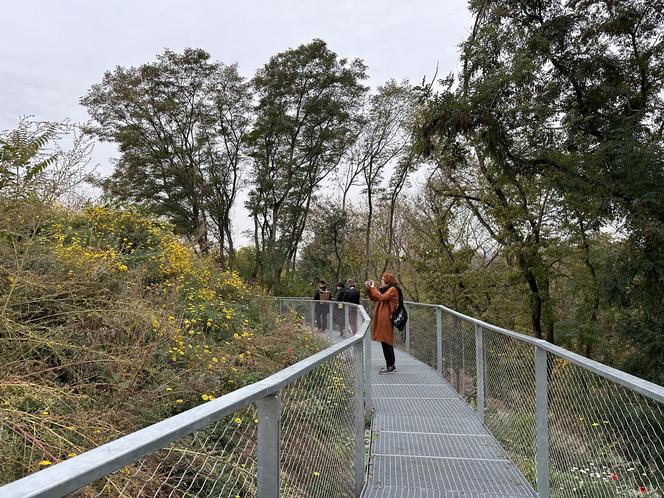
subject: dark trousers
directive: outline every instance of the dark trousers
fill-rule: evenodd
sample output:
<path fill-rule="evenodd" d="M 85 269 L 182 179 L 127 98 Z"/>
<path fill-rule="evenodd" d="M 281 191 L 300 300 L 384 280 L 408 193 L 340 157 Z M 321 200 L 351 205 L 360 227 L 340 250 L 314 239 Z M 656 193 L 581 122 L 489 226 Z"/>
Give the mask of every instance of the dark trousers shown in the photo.
<path fill-rule="evenodd" d="M 394 350 L 393 346 L 385 342 L 381 342 L 383 352 L 387 367 L 391 367 L 395 365 L 395 357 Z"/>

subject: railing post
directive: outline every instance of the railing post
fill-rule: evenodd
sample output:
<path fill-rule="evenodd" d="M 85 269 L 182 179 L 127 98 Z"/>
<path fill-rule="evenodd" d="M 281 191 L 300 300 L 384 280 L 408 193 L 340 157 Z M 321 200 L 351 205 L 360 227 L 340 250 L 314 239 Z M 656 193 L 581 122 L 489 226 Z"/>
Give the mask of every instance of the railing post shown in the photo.
<path fill-rule="evenodd" d="M 275 498 L 279 496 L 280 484 L 280 404 L 279 393 L 265 397 L 258 401 L 258 420 L 257 475 L 257 496 L 269 498 Z"/>
<path fill-rule="evenodd" d="M 484 422 L 484 397 L 485 393 L 484 384 L 484 359 L 483 336 L 483 331 L 481 325 L 475 324 L 475 331 L 476 374 L 477 381 L 476 383 L 477 393 L 477 412 L 481 421 Z"/>
<path fill-rule="evenodd" d="M 315 316 L 315 303 L 313 300 L 310 304 L 311 320 L 311 324 L 312 330 L 316 331 Z"/>
<path fill-rule="evenodd" d="M 437 350 L 436 348 L 437 360 L 436 364 L 437 366 L 437 370 L 440 375 L 443 376 L 443 352 L 442 329 L 442 309 L 436 306 L 436 342 Z"/>
<path fill-rule="evenodd" d="M 364 357 L 365 385 L 365 417 L 369 417 L 372 404 L 372 394 L 371 371 L 371 351 L 372 347 L 371 338 L 371 324 L 369 324 L 364 337 L 364 351 L 365 359 Z"/>
<path fill-rule="evenodd" d="M 280 299 L 278 299 L 279 305 L 279 314 L 282 315 L 283 313 L 283 301 Z"/>
<path fill-rule="evenodd" d="M 354 419 L 355 431 L 354 459 L 355 481 L 355 496 L 359 497 L 362 491 L 364 483 L 365 465 L 364 442 L 364 427 L 365 423 L 364 398 L 364 370 L 363 365 L 364 345 L 363 341 L 358 341 L 353 347 L 354 376 L 355 380 L 355 415 Z"/>
<path fill-rule="evenodd" d="M 349 305 L 346 303 L 344 303 L 344 316 L 343 333 L 345 333 L 348 329 L 349 331 Z"/>
<path fill-rule="evenodd" d="M 411 321 L 409 318 L 406 323 L 405 338 L 405 342 L 406 352 L 410 354 L 410 325 Z M 410 317 L 411 313 L 409 312 L 411 311 L 409 306 L 404 303 L 404 307 L 405 307 L 409 317 Z"/>
<path fill-rule="evenodd" d="M 549 498 L 549 445 L 548 422 L 548 381 L 547 352 L 536 346 L 535 353 L 535 364 L 536 390 L 535 394 L 536 406 L 536 474 L 537 492 L 539 498 Z"/>
<path fill-rule="evenodd" d="M 334 302 L 329 300 L 328 326 L 328 330 L 330 334 L 331 333 L 333 332 L 333 322 L 334 306 Z"/>

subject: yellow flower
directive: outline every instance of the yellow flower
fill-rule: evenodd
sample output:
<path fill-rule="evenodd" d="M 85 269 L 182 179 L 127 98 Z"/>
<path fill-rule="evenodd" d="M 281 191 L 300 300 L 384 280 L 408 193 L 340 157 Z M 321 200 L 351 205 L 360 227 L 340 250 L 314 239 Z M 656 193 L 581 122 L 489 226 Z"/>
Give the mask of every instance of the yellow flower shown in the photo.
<path fill-rule="evenodd" d="M 67 457 L 72 458 L 76 456 L 77 456 L 77 454 L 73 452 L 69 452 L 68 454 L 67 452 Z"/>
<path fill-rule="evenodd" d="M 52 462 L 50 460 L 46 459 L 42 460 L 38 463 L 41 466 L 47 466 L 52 464 Z"/>
<path fill-rule="evenodd" d="M 49 412 L 46 410 L 45 410 L 40 413 L 43 415 L 49 415 Z"/>
<path fill-rule="evenodd" d="M 201 395 L 202 400 L 207 401 L 209 400 L 209 396 L 206 394 L 202 394 L 204 395 Z"/>
<path fill-rule="evenodd" d="M 184 402 L 183 399 L 177 399 L 174 401 L 178 404 L 180 404 Z"/>
<path fill-rule="evenodd" d="M 235 423 L 239 425 L 240 423 L 241 425 L 242 419 L 238 417 L 237 416 L 234 420 Z"/>
<path fill-rule="evenodd" d="M 169 387 L 168 386 L 165 390 L 169 392 L 173 390 L 173 388 Z"/>
<path fill-rule="evenodd" d="M 313 474 L 316 478 L 317 477 L 321 475 L 320 474 L 318 471 L 314 471 Z"/>

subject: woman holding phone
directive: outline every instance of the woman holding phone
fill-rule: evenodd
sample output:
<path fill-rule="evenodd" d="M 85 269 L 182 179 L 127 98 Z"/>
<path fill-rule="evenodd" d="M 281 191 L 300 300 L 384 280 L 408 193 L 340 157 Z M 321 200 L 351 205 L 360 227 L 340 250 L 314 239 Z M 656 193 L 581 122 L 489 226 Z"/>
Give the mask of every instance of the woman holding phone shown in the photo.
<path fill-rule="evenodd" d="M 399 302 L 399 294 L 397 289 L 398 283 L 395 276 L 392 273 L 386 272 L 382 274 L 380 286 L 376 288 L 372 280 L 365 282 L 365 289 L 367 297 L 371 300 L 377 302 L 372 323 L 372 339 L 376 341 L 380 341 L 386 363 L 386 366 L 379 371 L 379 374 L 387 374 L 394 373 L 396 369 L 395 364 L 395 357 L 393 344 L 394 340 L 393 326 L 391 318 L 393 313 L 397 307 Z"/>

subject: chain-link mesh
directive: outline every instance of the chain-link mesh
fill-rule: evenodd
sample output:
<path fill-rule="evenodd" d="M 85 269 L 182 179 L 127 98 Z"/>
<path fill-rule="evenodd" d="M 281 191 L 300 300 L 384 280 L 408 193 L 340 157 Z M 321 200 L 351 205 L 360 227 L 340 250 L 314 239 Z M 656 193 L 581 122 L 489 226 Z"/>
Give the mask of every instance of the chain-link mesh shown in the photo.
<path fill-rule="evenodd" d="M 295 313 L 296 319 L 300 321 L 301 325 L 308 328 L 314 328 L 314 303 L 310 301 L 304 301 L 289 299 L 285 300 L 277 300 L 280 314 L 285 315 L 291 313 Z"/>
<path fill-rule="evenodd" d="M 561 358 L 549 354 L 549 427 L 551 496 L 560 497 L 587 497 L 664 496 L 664 409 L 662 405 L 642 395 Z"/>
<path fill-rule="evenodd" d="M 410 354 L 434 369 L 437 369 L 437 349 L 436 326 L 436 308 L 431 306 L 420 305 L 413 303 L 408 304 L 410 335 Z"/>
<path fill-rule="evenodd" d="M 470 405 L 475 406 L 476 400 L 476 374 L 475 345 L 475 331 L 474 324 L 447 313 L 443 313 L 442 324 L 443 358 L 443 374 L 445 379 Z"/>
<path fill-rule="evenodd" d="M 484 329 L 482 333 L 484 360 L 484 416 L 485 424 L 495 437 L 527 480 L 535 487 L 535 453 L 536 439 L 534 346 L 514 338 Z"/>
<path fill-rule="evenodd" d="M 324 363 L 304 377 L 282 390 L 282 437 L 281 496 L 294 498 L 317 497 L 339 497 L 354 496 L 354 421 L 355 414 L 354 396 L 353 351 L 349 349 Z"/>
<path fill-rule="evenodd" d="M 257 412 L 253 404 L 229 416 L 224 417 L 208 427 L 192 434 L 78 491 L 72 496 L 83 497 L 121 497 L 125 498 L 152 497 L 158 498 L 167 497 L 256 497 L 256 454 L 258 425 Z"/>

